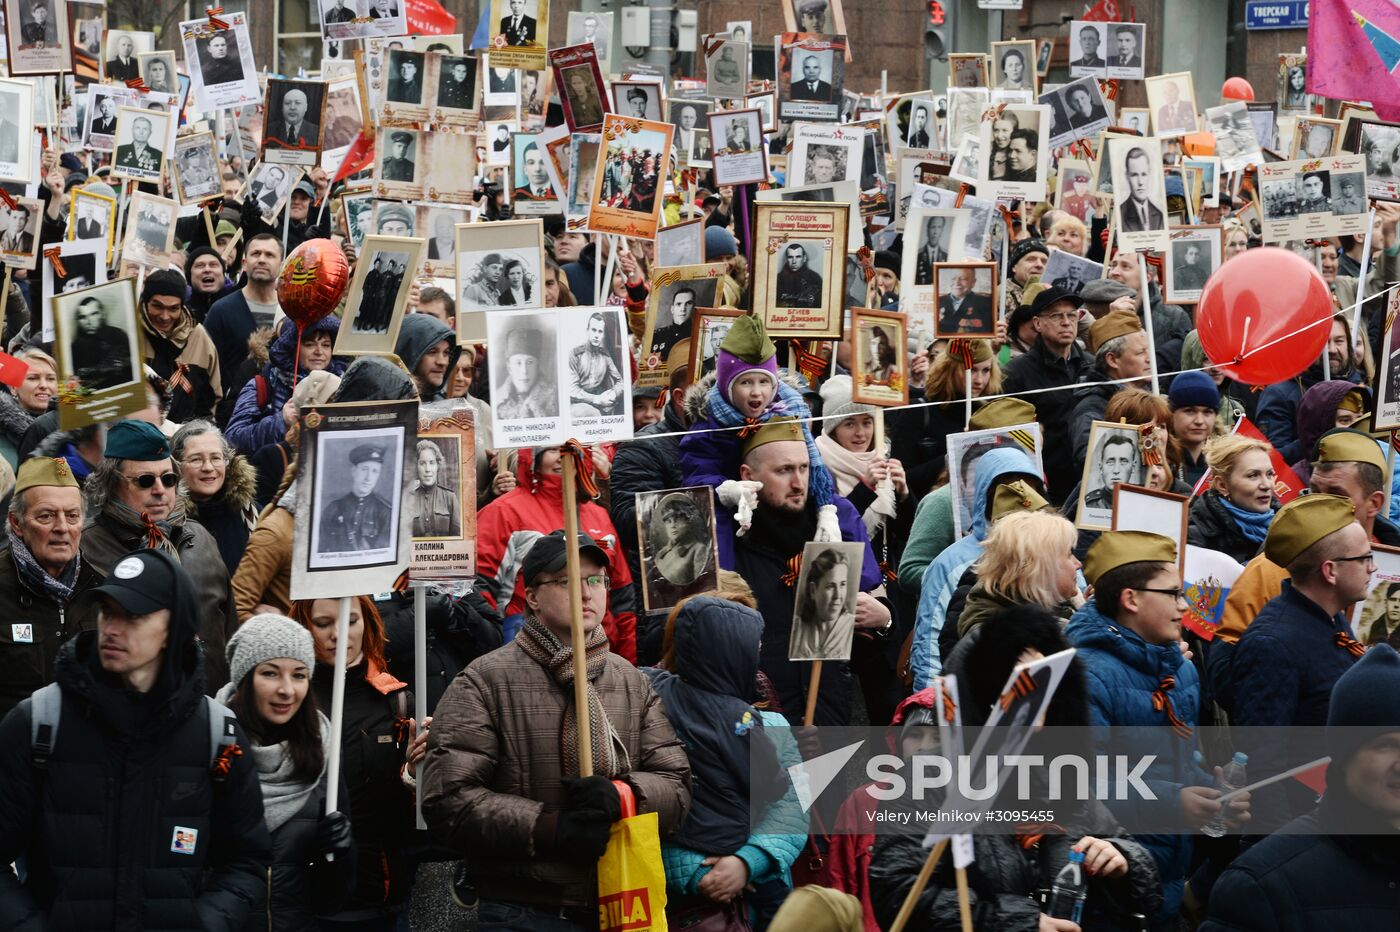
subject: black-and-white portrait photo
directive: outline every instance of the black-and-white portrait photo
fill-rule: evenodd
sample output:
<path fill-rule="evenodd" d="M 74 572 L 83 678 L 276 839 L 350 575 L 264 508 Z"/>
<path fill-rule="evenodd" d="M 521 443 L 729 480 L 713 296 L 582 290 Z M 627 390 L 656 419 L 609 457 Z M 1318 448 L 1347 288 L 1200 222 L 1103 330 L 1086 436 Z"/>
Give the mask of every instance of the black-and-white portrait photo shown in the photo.
<path fill-rule="evenodd" d="M 371 195 L 366 195 L 345 196 L 342 200 L 346 226 L 351 242 L 357 250 L 361 248 L 364 236 L 370 231 L 374 201 Z"/>
<path fill-rule="evenodd" d="M 986 177 L 987 197 L 1008 195 L 1018 190 L 1025 196 L 1035 198 L 1044 192 L 1048 174 L 1048 109 L 1042 105 L 1008 105 L 994 119 L 980 123 L 981 163 L 979 167 Z M 1022 186 L 1007 189 L 1008 185 Z"/>
<path fill-rule="evenodd" d="M 953 260 L 954 228 L 958 218 L 956 210 L 922 208 L 912 228 L 916 231 L 914 269 L 914 285 L 934 285 L 934 269 L 937 264 L 949 262 Z M 906 223 L 906 238 L 911 227 Z"/>
<path fill-rule="evenodd" d="M 612 90 L 614 101 L 615 112 L 633 118 L 659 122 L 662 118 L 660 99 L 660 86 L 652 83 L 612 82 Z"/>
<path fill-rule="evenodd" d="M 1095 77 L 1083 77 L 1041 96 L 1038 102 L 1050 106 L 1052 114 L 1050 145 L 1056 148 L 1063 147 L 1076 140 L 1094 135 L 1109 125 L 1109 117 L 1106 103 Z"/>
<path fill-rule="evenodd" d="M 848 162 L 848 152 L 846 146 L 817 143 L 807 146 L 803 177 L 796 184 L 826 184 L 845 179 L 851 167 Z"/>
<path fill-rule="evenodd" d="M 53 302 L 59 342 L 61 378 L 76 377 L 83 392 L 97 392 L 140 381 L 142 377 L 142 361 L 135 342 L 138 326 L 133 288 L 131 280 L 119 280 L 110 283 L 55 296 Z"/>
<path fill-rule="evenodd" d="M 1090 454 L 1085 463 L 1082 484 L 1078 523 L 1082 527 L 1111 527 L 1113 496 L 1115 484 L 1142 485 L 1146 477 L 1146 467 L 1140 449 L 1140 437 L 1137 427 L 1095 422 L 1092 427 L 1089 445 Z"/>
<path fill-rule="evenodd" d="M 650 323 L 650 338 L 642 355 L 644 368 L 656 368 L 647 361 L 653 360 L 663 369 L 673 348 L 691 336 L 693 317 L 698 307 L 713 307 L 716 303 L 718 280 L 713 278 L 674 280 L 660 287 L 654 300 L 648 302 L 655 310 Z"/>
<path fill-rule="evenodd" d="M 113 175 L 140 180 L 155 180 L 160 177 L 163 160 L 163 146 L 167 137 L 170 114 L 162 112 L 124 107 L 119 109 Z"/>
<path fill-rule="evenodd" d="M 1036 40 L 1016 40 L 1012 41 L 992 43 L 992 52 L 995 71 L 993 87 L 1004 90 L 1026 90 L 1034 92 L 1036 85 Z"/>
<path fill-rule="evenodd" d="M 932 141 L 937 137 L 932 101 L 915 100 L 910 107 L 908 127 L 903 141 L 906 147 L 923 149 L 930 148 Z"/>
<path fill-rule="evenodd" d="M 316 484 L 313 506 L 312 566 L 349 568 L 394 560 L 398 542 L 400 495 L 403 465 L 403 428 L 391 428 L 349 431 L 326 431 L 317 435 Z"/>
<path fill-rule="evenodd" d="M 605 13 L 572 11 L 568 13 L 565 45 L 569 46 L 589 43 L 594 46 L 600 66 L 606 71 L 611 69 L 602 66 L 609 60 L 614 13 Z"/>
<path fill-rule="evenodd" d="M 427 221 L 423 232 L 428 241 L 428 259 L 433 262 L 455 262 L 455 224 L 468 222 L 468 216 L 465 212 L 451 208 L 429 208 L 427 212 Z"/>
<path fill-rule="evenodd" d="M 690 367 L 692 383 L 697 382 L 704 374 L 714 370 L 718 352 L 734 323 L 735 318 L 743 313 L 728 309 L 710 309 L 701 311 L 696 318 L 690 362 Z"/>
<path fill-rule="evenodd" d="M 89 92 L 91 96 L 88 109 L 89 122 L 88 138 L 90 143 L 94 143 L 101 137 L 106 144 L 106 148 L 110 150 L 116 133 L 117 117 L 119 105 L 118 98 L 115 92 L 92 84 Z"/>
<path fill-rule="evenodd" d="M 977 465 L 983 457 L 994 450 L 1010 447 L 1026 454 L 1036 463 L 1036 475 L 1044 475 L 1043 460 L 1044 441 L 1039 424 L 1032 423 L 951 434 L 947 436 L 948 452 L 948 468 L 955 537 L 961 537 L 973 528 L 972 506 L 975 497 Z"/>
<path fill-rule="evenodd" d="M 499 13 L 499 28 L 496 33 L 502 37 L 505 45 L 513 47 L 533 46 L 543 43 L 545 37 L 539 35 L 538 8 L 537 0 L 494 0 L 492 7 L 493 13 Z"/>
<path fill-rule="evenodd" d="M 354 334 L 383 334 L 388 332 L 398 293 L 406 275 L 411 276 L 413 271 L 408 268 L 410 252 L 380 250 L 362 258 L 370 263 L 370 269 L 363 280 L 358 303 L 354 309 L 349 331 Z"/>
<path fill-rule="evenodd" d="M 387 152 L 382 153 L 379 177 L 382 181 L 405 183 L 413 183 L 417 175 L 418 144 L 419 138 L 417 131 L 401 130 L 381 131 L 381 140 L 387 140 Z"/>
<path fill-rule="evenodd" d="M 1196 132 L 1198 128 L 1195 98 L 1190 73 L 1184 72 L 1174 74 L 1153 76 L 1146 81 L 1146 91 L 1153 120 L 1154 136 L 1173 136 Z"/>
<path fill-rule="evenodd" d="M 1217 107 L 1208 108 L 1205 113 L 1208 130 L 1214 134 L 1216 142 L 1216 154 L 1219 158 L 1222 169 L 1227 172 L 1241 170 L 1248 165 L 1262 162 L 1261 151 L 1245 101 L 1233 101 Z"/>
<path fill-rule="evenodd" d="M 710 137 L 715 149 L 713 156 L 715 183 L 719 185 L 760 182 L 768 180 L 766 155 L 762 142 L 762 114 L 756 109 L 711 113 L 709 121 Z"/>
<path fill-rule="evenodd" d="M 625 413 L 630 393 L 630 385 L 624 373 L 623 345 L 627 335 L 619 317 L 609 309 L 598 309 L 585 314 L 570 315 L 562 321 L 561 345 L 565 363 L 565 384 L 571 419 L 575 421 L 600 418 L 615 418 Z"/>
<path fill-rule="evenodd" d="M 315 166 L 321 143 L 321 134 L 326 85 L 320 82 L 272 79 L 268 83 L 264 130 L 264 144 L 269 160 L 275 161 L 274 152 L 285 149 L 285 155 L 294 156 L 288 160 Z"/>
<path fill-rule="evenodd" d="M 58 25 L 51 0 L 20 0 L 11 4 L 7 4 L 6 18 L 16 14 L 20 24 L 19 36 L 21 49 L 37 47 L 41 48 L 54 46 L 58 40 Z"/>
<path fill-rule="evenodd" d="M 865 549 L 861 543 L 826 543 L 808 542 L 804 548 L 794 604 L 794 613 L 788 649 L 789 660 L 810 660 L 841 661 L 850 659 L 855 625 L 855 610 Z"/>
<path fill-rule="evenodd" d="M 13 206 L 0 205 L 0 254 L 4 257 L 6 265 L 15 265 L 29 269 L 38 250 L 39 236 L 39 224 L 44 208 L 43 202 L 37 199 L 16 198 Z"/>
<path fill-rule="evenodd" d="M 680 266 L 698 264 L 702 263 L 705 226 L 703 218 L 658 228 L 655 253 L 657 266 Z"/>
<path fill-rule="evenodd" d="M 1075 77 L 1087 76 L 1096 77 L 1105 77 L 1108 63 L 1104 53 L 1109 44 L 1106 40 L 1109 24 L 1095 21 L 1074 21 L 1070 23 L 1069 40 L 1070 74 Z"/>
<path fill-rule="evenodd" d="M 781 257 L 778 273 L 774 279 L 774 295 L 773 306 L 783 308 L 817 308 L 823 306 L 824 286 L 823 274 L 828 256 L 828 244 L 821 240 L 788 240 L 779 250 Z"/>
<path fill-rule="evenodd" d="M 1190 304 L 1197 302 L 1209 277 L 1221 263 L 1221 228 L 1212 226 L 1173 228 L 1170 253 L 1166 267 L 1165 298 L 1170 303 Z"/>
<path fill-rule="evenodd" d="M 196 48 L 198 52 L 198 68 L 206 88 L 244 80 L 245 75 L 237 39 L 232 29 L 215 30 L 209 37 L 196 40 Z"/>
<path fill-rule="evenodd" d="M 793 50 L 788 99 L 795 101 L 810 101 L 824 103 L 835 102 L 832 78 L 834 52 L 830 50 L 809 51 L 799 48 Z"/>
<path fill-rule="evenodd" d="M 1109 138 L 1108 143 L 1108 157 L 1111 161 L 1115 207 L 1118 213 L 1117 228 L 1122 246 L 1131 249 L 1138 248 L 1138 243 L 1153 247 L 1163 243 L 1167 224 L 1165 185 L 1161 165 L 1159 141 L 1151 137 L 1140 139 Z M 1162 234 L 1141 236 L 1135 234 Z"/>
<path fill-rule="evenodd" d="M 789 30 L 814 35 L 826 35 L 844 32 L 844 25 L 840 17 L 839 0 L 782 0 L 785 20 Z"/>
<path fill-rule="evenodd" d="M 1110 33 L 1111 44 L 1107 58 L 1107 77 L 1112 78 L 1138 80 L 1142 80 L 1144 76 L 1144 58 L 1146 23 L 1119 23 L 1117 24 L 1106 24 Z"/>
<path fill-rule="evenodd" d="M 1307 55 L 1286 53 L 1279 55 L 1277 71 L 1278 78 L 1277 93 L 1275 98 L 1281 111 L 1311 111 L 1313 104 L 1312 96 L 1306 92 Z"/>
<path fill-rule="evenodd" d="M 411 105 L 421 105 L 423 101 L 425 66 L 425 53 L 404 49 L 394 49 L 389 52 L 386 68 L 388 79 L 385 94 L 386 101 Z"/>
<path fill-rule="evenodd" d="M 494 349 L 488 356 L 492 389 L 492 404 L 496 430 L 509 432 L 508 423 L 514 421 L 537 421 L 541 419 L 556 419 L 560 416 L 559 387 L 556 369 L 557 349 L 557 314 L 551 312 L 486 314 L 488 342 Z"/>
<path fill-rule="evenodd" d="M 561 91 L 573 126 L 593 128 L 601 124 L 605 105 L 602 92 L 595 79 L 595 71 L 592 63 L 583 63 L 559 69 Z"/>
<path fill-rule="evenodd" d="M 174 176 L 176 191 L 182 203 L 192 203 L 209 198 L 221 192 L 221 181 L 213 134 L 206 132 L 201 132 L 177 138 L 173 160 Z"/>
<path fill-rule="evenodd" d="M 506 307 L 539 307 L 543 305 L 542 282 L 538 256 L 533 250 L 509 250 L 503 249 L 474 253 L 461 253 L 458 259 L 459 267 L 465 270 L 466 283 L 462 291 L 463 307 L 474 309 Z"/>
<path fill-rule="evenodd" d="M 708 124 L 706 117 L 712 108 L 710 102 L 682 99 L 670 101 L 670 121 L 677 129 L 676 144 L 684 149 L 689 147 L 691 132 L 698 128 L 705 128 Z"/>
<path fill-rule="evenodd" d="M 644 601 L 647 612 L 657 612 L 669 609 L 688 596 L 716 590 L 718 583 L 718 564 L 714 529 L 713 494 L 707 487 L 642 492 L 637 495 L 638 538 L 643 572 Z"/>
<path fill-rule="evenodd" d="M 1097 262 L 1051 246 L 1049 257 L 1040 278 L 1042 282 L 1047 283 L 1073 294 L 1078 294 L 1090 282 L 1103 278 L 1103 266 Z"/>
<path fill-rule="evenodd" d="M 463 532 L 463 519 L 461 495 L 462 455 L 460 436 L 443 436 L 418 438 L 415 449 L 414 474 L 404 501 L 412 522 L 412 533 L 415 539 L 461 539 Z"/>
<path fill-rule="evenodd" d="M 1361 214 L 1368 211 L 1365 193 L 1365 175 L 1360 172 L 1340 172 L 1331 172 L 1332 192 L 1330 199 L 1330 212 L 1335 215 Z"/>
<path fill-rule="evenodd" d="M 441 57 L 437 88 L 436 107 L 443 109 L 455 109 L 468 110 L 475 107 L 476 68 L 477 63 L 475 57 L 465 56 L 445 56 Z"/>
<path fill-rule="evenodd" d="M 154 45 L 154 34 L 147 32 L 135 32 L 127 30 L 109 30 L 106 39 L 106 54 L 103 67 L 103 76 L 106 81 L 117 84 L 124 84 L 128 81 L 144 76 L 141 71 L 137 53 L 153 51 Z"/>
<path fill-rule="evenodd" d="M 115 200 L 102 197 L 78 189 L 74 191 L 73 205 L 70 211 L 70 239 L 107 239 L 111 225 Z"/>
<path fill-rule="evenodd" d="M 150 91 L 177 95 L 180 91 L 180 84 L 173 51 L 138 53 L 137 60 L 140 75 Z"/>
<path fill-rule="evenodd" d="M 139 191 L 132 199 L 128 211 L 126 237 L 124 243 L 124 257 L 149 264 L 166 262 L 172 247 L 174 229 L 175 207 L 170 201 Z"/>
<path fill-rule="evenodd" d="M 255 169 L 248 186 L 248 198 L 256 204 L 261 215 L 265 219 L 277 217 L 290 195 L 291 189 L 299 175 L 298 171 L 283 166 L 269 163 L 261 163 Z"/>

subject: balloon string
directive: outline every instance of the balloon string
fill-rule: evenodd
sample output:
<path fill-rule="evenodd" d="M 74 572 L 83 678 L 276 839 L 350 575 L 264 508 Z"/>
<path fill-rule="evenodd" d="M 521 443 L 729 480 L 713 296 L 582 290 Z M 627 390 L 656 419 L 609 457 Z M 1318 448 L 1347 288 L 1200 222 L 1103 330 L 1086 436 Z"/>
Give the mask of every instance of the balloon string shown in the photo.
<path fill-rule="evenodd" d="M 1243 353 L 1238 359 L 1242 360 L 1325 323 L 1330 323 L 1339 313 L 1334 309 L 1324 318 L 1309 323 L 1293 331 L 1257 347 L 1247 353 Z M 1396 283 L 1383 291 L 1372 295 L 1368 300 L 1372 300 L 1389 294 L 1400 287 L 1400 283 Z"/>
<path fill-rule="evenodd" d="M 302 343 L 302 338 L 304 331 L 303 324 L 297 321 L 297 344 L 294 353 L 294 364 L 292 372 L 292 388 L 294 391 L 298 380 L 300 348 Z"/>
<path fill-rule="evenodd" d="M 1236 357 L 1236 361 L 1242 361 L 1245 357 L 1245 349 L 1247 345 L 1249 329 L 1252 323 L 1252 316 L 1246 316 L 1241 341 L 1240 349 Z"/>

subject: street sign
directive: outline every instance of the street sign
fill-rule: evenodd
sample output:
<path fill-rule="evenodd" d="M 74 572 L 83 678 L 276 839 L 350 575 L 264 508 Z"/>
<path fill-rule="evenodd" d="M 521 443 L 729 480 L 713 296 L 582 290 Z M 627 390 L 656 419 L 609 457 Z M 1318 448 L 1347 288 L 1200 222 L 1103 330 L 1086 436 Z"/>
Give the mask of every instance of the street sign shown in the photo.
<path fill-rule="evenodd" d="M 1308 0 L 1247 0 L 1245 7 L 1245 23 L 1247 30 L 1265 30 L 1306 29 L 1308 25 Z"/>

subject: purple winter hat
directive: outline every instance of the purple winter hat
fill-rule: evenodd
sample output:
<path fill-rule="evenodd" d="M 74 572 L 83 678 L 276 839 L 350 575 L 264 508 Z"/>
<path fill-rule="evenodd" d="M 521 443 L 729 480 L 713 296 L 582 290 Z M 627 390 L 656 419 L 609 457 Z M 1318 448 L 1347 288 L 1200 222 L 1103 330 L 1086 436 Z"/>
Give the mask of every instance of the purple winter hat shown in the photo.
<path fill-rule="evenodd" d="M 721 345 L 716 358 L 716 383 L 723 397 L 733 405 L 730 389 L 734 381 L 744 374 L 751 372 L 761 372 L 767 374 L 777 385 L 776 347 L 767 335 L 761 320 L 752 314 L 747 314 L 736 319 Z"/>

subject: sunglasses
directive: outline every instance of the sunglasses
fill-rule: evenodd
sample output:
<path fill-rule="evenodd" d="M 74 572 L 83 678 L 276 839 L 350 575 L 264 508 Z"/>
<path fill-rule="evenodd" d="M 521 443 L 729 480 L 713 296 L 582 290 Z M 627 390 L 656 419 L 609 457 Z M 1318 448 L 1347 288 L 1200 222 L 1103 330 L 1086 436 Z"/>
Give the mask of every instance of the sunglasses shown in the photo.
<path fill-rule="evenodd" d="M 154 474 L 143 474 L 135 477 L 125 476 L 122 477 L 139 488 L 146 490 L 153 488 L 158 480 L 165 489 L 174 488 L 178 481 L 178 476 L 173 472 L 167 472 L 158 476 Z"/>

